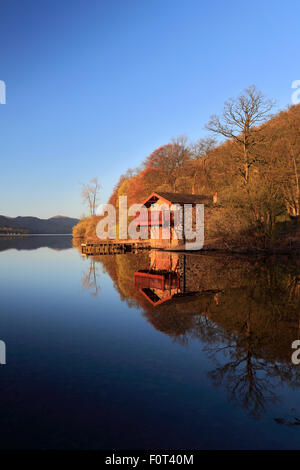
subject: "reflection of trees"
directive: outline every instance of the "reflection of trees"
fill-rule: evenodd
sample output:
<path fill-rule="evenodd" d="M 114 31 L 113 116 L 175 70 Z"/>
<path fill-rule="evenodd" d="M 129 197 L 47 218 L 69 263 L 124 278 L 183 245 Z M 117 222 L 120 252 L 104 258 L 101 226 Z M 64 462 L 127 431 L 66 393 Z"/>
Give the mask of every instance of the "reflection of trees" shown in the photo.
<path fill-rule="evenodd" d="M 90 292 L 91 296 L 95 297 L 99 297 L 98 296 L 100 290 L 100 287 L 98 283 L 98 267 L 96 264 L 95 260 L 91 256 L 89 259 L 89 266 L 87 271 L 83 273 L 81 282 L 84 289 Z"/>
<path fill-rule="evenodd" d="M 235 281 L 222 286 L 223 290 L 217 298 L 206 291 L 192 298 L 187 297 L 147 312 L 147 318 L 159 330 L 169 335 L 181 344 L 186 344 L 197 338 L 205 345 L 204 349 L 214 364 L 214 369 L 208 373 L 214 385 L 224 387 L 227 391 L 230 400 L 247 410 L 250 416 L 257 418 L 267 411 L 269 406 L 279 400 L 276 390 L 276 385 L 287 384 L 292 388 L 300 387 L 300 370 L 291 363 L 291 342 L 299 336 L 300 298 L 298 276 L 299 269 L 293 266 L 270 262 L 272 263 L 257 263 L 253 269 L 238 267 L 239 276 L 232 276 Z M 216 277 L 211 279 L 211 288 L 215 287 L 218 282 L 216 269 Z"/>
<path fill-rule="evenodd" d="M 120 296 L 130 306 L 141 307 L 148 322 L 157 330 L 184 346 L 198 339 L 204 346 L 204 350 L 213 363 L 213 369 L 208 374 L 214 385 L 224 387 L 228 394 L 228 398 L 237 405 L 241 406 L 253 417 L 257 418 L 267 411 L 270 405 L 280 399 L 275 386 L 284 384 L 297 389 L 300 385 L 300 368 L 291 363 L 291 344 L 295 339 L 300 338 L 299 319 L 300 306 L 299 267 L 286 260 L 272 260 L 268 261 L 232 259 L 201 255 L 201 264 L 196 256 L 191 258 L 190 269 L 194 258 L 196 267 L 193 280 L 199 288 L 199 294 L 175 296 L 169 301 L 154 308 L 134 287 L 133 272 L 149 267 L 148 253 L 123 255 L 99 257 L 104 270 L 109 273 Z M 96 282 L 95 266 L 90 258 L 91 265 L 83 283 L 90 289 Z"/>
<path fill-rule="evenodd" d="M 279 400 L 276 394 L 276 385 L 287 383 L 293 387 L 300 387 L 300 372 L 290 361 L 290 344 L 287 345 L 288 360 L 281 362 L 277 360 L 277 349 L 270 350 L 270 338 L 274 333 L 274 329 L 280 328 L 278 337 L 280 340 L 280 331 L 291 328 L 291 323 L 285 323 L 277 321 L 284 318 L 283 313 L 270 292 L 270 305 L 274 307 L 273 315 L 267 310 L 268 321 L 263 330 L 257 330 L 255 314 L 257 314 L 257 287 L 254 282 L 248 290 L 246 295 L 247 307 L 239 313 L 240 319 L 232 329 L 228 330 L 221 325 L 205 320 L 201 322 L 201 337 L 206 343 L 205 349 L 209 356 L 216 364 L 216 368 L 208 373 L 215 386 L 223 386 L 227 389 L 230 400 L 244 407 L 251 416 L 257 418 L 267 411 L 267 406 Z M 277 293 L 283 295 L 282 287 L 267 284 L 262 287 Z M 285 294 L 290 298 L 291 292 L 289 283 Z M 295 335 L 297 330 L 295 320 L 293 324 Z M 259 299 L 266 301 L 263 295 Z M 285 314 L 295 313 L 290 311 Z M 294 297 L 294 302 L 298 300 Z"/>
<path fill-rule="evenodd" d="M 274 378 L 276 374 L 272 364 L 259 357 L 257 353 L 257 347 L 255 339 L 251 333 L 251 321 L 249 315 L 244 331 L 240 331 L 240 335 L 229 335 L 226 339 L 225 344 L 213 348 L 213 350 L 208 351 L 211 357 L 213 356 L 218 366 L 208 374 L 216 386 L 223 385 L 227 389 L 230 401 L 241 404 L 249 413 L 252 417 L 258 417 L 265 412 L 268 403 L 274 403 L 277 399 L 274 389 L 274 382 L 269 378 Z M 221 361 L 224 363 L 220 363 L 220 356 L 222 356 Z"/>
<path fill-rule="evenodd" d="M 230 334 L 225 339 L 222 333 L 224 343 L 220 345 L 213 345 L 206 346 L 206 350 L 211 358 L 215 361 L 216 365 L 215 369 L 209 372 L 209 376 L 217 387 L 222 385 L 227 389 L 230 400 L 244 407 L 251 416 L 257 418 L 262 414 L 266 412 L 268 405 L 274 403 L 279 400 L 276 394 L 276 385 L 286 382 L 293 387 L 300 387 L 300 375 L 298 370 L 292 364 L 286 363 L 280 363 L 275 360 L 269 360 L 261 357 L 261 351 L 257 342 L 257 338 L 251 334 L 249 327 L 250 319 L 244 332 L 240 332 L 240 335 Z"/>

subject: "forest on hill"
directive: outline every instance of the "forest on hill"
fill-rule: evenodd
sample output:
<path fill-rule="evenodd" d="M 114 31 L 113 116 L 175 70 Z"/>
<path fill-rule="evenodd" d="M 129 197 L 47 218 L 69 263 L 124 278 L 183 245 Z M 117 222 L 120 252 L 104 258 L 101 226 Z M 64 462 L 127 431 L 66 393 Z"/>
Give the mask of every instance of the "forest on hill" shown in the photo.
<path fill-rule="evenodd" d="M 142 202 L 153 191 L 185 193 L 215 197 L 215 204 L 205 208 L 205 236 L 207 247 L 212 240 L 212 246 L 228 249 L 241 248 L 259 248 L 264 249 L 277 246 L 286 249 L 297 246 L 299 210 L 300 105 L 292 106 L 276 115 L 272 114 L 274 104 L 253 86 L 244 91 L 236 99 L 231 99 L 225 103 L 223 113 L 219 116 L 212 116 L 210 121 L 206 126 L 209 134 L 195 142 L 189 142 L 185 136 L 181 136 L 156 149 L 135 169 L 129 169 L 126 174 L 121 175 L 109 200 L 118 209 L 118 196 L 127 195 L 129 204 Z M 99 218 L 92 213 L 92 216 L 81 220 L 74 230 L 74 237 L 96 237 L 95 226 Z"/>
<path fill-rule="evenodd" d="M 43 219 L 36 217 L 24 216 L 26 217 L 19 216 L 14 218 L 0 215 L 0 234 L 12 233 L 27 234 L 71 234 L 73 227 L 77 224 L 79 220 L 75 218 L 66 217 L 62 216 L 55 216 L 47 219 Z"/>

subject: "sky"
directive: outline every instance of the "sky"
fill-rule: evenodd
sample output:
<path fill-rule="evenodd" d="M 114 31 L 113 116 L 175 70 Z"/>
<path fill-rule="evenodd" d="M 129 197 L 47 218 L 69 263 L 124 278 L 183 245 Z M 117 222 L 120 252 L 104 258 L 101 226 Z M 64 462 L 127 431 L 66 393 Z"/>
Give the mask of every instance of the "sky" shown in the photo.
<path fill-rule="evenodd" d="M 6 104 L 0 104 L 0 214 L 9 216 L 28 215 L 46 218 L 57 215 L 79 217 L 88 212 L 81 202 L 80 185 L 97 175 L 102 185 L 100 200 L 106 202 L 119 178 L 129 168 L 135 168 L 156 148 L 183 134 L 193 141 L 208 134 L 204 127 L 210 116 L 221 112 L 225 100 L 238 94 L 253 83 L 267 96 L 277 101 L 277 110 L 291 104 L 292 82 L 300 79 L 299 53 L 300 49 L 299 21 L 300 15 L 300 0 L 253 0 L 249 2 L 225 0 L 0 0 L 0 79 L 6 83 Z"/>

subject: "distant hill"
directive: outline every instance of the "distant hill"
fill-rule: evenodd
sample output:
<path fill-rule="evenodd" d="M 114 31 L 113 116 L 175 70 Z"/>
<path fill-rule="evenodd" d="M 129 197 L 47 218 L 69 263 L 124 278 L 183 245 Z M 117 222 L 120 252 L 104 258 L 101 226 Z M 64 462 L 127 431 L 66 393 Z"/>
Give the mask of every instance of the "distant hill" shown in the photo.
<path fill-rule="evenodd" d="M 71 234 L 73 228 L 79 221 L 79 219 L 66 217 L 62 216 L 57 216 L 47 219 L 42 219 L 35 217 L 26 216 L 26 217 L 19 216 L 15 218 L 7 217 L 0 214 L 0 228 L 21 229 L 28 231 L 29 233 L 42 234 Z"/>

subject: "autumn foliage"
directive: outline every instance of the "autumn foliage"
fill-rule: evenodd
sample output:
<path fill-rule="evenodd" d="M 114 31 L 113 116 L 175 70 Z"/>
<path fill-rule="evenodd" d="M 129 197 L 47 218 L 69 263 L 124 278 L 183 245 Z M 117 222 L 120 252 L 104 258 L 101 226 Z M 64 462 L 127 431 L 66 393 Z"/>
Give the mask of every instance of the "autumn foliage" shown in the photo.
<path fill-rule="evenodd" d="M 247 153 L 243 147 L 243 141 L 237 133 L 217 145 L 216 137 L 208 136 L 196 142 L 188 142 L 185 137 L 180 137 L 154 150 L 143 162 L 139 168 L 128 170 L 126 174 L 122 175 L 114 188 L 109 200 L 118 210 L 118 197 L 124 195 L 128 197 L 128 205 L 143 202 L 150 193 L 162 191 L 206 195 L 212 197 L 217 194 L 216 203 L 213 209 L 208 209 L 206 215 L 206 239 L 222 238 L 229 249 L 233 246 L 256 246 L 264 248 L 273 244 L 274 240 L 293 241 L 298 238 L 298 220 L 300 213 L 299 169 L 300 161 L 300 105 L 293 106 L 262 123 L 246 129 Z M 74 229 L 74 235 L 78 236 L 95 233 L 95 218 L 81 223 Z M 261 99 L 262 95 L 257 92 L 257 96 Z M 251 87 L 251 94 L 256 91 Z M 245 178 L 245 167 L 248 171 Z"/>

